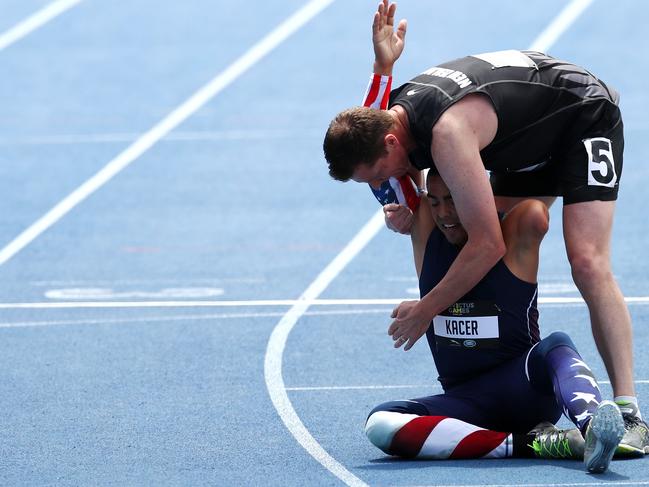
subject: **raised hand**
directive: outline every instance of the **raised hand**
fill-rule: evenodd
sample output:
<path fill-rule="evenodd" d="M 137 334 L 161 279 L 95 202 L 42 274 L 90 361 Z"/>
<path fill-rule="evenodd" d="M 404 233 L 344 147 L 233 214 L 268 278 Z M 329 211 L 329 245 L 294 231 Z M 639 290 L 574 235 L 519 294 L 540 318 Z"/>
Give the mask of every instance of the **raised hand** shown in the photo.
<path fill-rule="evenodd" d="M 401 20 L 398 25 L 396 32 L 394 29 L 394 17 L 396 10 L 396 3 L 391 3 L 387 0 L 382 0 L 378 6 L 377 11 L 374 15 L 372 27 L 372 37 L 375 56 L 374 69 L 374 73 L 385 75 L 391 75 L 393 66 L 402 53 L 404 47 L 407 24 L 405 19 Z"/>

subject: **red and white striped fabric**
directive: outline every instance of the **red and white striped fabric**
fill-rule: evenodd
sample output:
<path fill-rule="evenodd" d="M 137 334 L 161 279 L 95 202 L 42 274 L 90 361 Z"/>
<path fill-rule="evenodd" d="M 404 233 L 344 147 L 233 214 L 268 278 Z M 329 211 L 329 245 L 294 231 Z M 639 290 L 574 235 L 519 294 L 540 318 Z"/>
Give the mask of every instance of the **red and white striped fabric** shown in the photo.
<path fill-rule="evenodd" d="M 513 453 L 513 441 L 512 434 L 487 430 L 454 418 L 443 416 L 421 416 L 388 411 L 378 411 L 369 417 L 366 426 L 366 434 L 373 444 L 388 454 L 407 458 L 430 459 L 502 458 L 511 457 Z"/>
<path fill-rule="evenodd" d="M 417 209 L 420 202 L 416 186 L 409 176 L 406 175 L 399 178 L 390 177 L 388 181 L 384 182 L 380 188 L 371 188 L 373 193 L 379 202 L 383 205 L 390 203 L 397 203 L 409 207 L 414 213 Z M 370 108 L 383 110 L 387 109 L 388 105 L 392 81 L 392 77 L 376 74 L 372 74 L 363 100 L 363 106 Z"/>
<path fill-rule="evenodd" d="M 376 74 L 372 74 L 368 87 L 367 87 L 363 101 L 363 106 L 371 108 L 385 110 L 388 106 L 389 98 L 392 82 L 392 76 L 385 76 Z"/>

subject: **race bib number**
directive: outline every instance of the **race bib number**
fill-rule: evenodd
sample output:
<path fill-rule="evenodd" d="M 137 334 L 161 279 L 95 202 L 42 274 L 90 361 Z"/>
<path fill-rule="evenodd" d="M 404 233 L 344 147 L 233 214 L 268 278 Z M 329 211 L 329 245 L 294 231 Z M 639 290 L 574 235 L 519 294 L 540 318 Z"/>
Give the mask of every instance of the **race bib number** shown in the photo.
<path fill-rule="evenodd" d="M 614 187 L 617 182 L 617 175 L 615 169 L 615 165 L 611 143 L 610 139 L 600 137 L 583 140 L 588 156 L 588 186 L 597 186 Z"/>
<path fill-rule="evenodd" d="M 499 344 L 499 322 L 498 317 L 499 311 L 495 303 L 483 302 L 458 302 L 433 319 L 433 325 L 437 346 L 456 347 L 467 349 L 490 348 L 497 348 Z"/>

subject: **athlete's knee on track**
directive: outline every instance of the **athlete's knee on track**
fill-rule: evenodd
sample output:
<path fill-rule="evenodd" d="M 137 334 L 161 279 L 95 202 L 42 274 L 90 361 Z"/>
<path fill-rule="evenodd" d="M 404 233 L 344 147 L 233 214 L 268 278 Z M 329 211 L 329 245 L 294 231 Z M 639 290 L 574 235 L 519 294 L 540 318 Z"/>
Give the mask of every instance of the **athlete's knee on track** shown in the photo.
<path fill-rule="evenodd" d="M 555 348 L 561 346 L 566 346 L 576 351 L 577 351 L 576 347 L 570 337 L 565 333 L 561 331 L 555 331 L 543 339 L 539 344 L 539 351 L 545 355 L 550 351 Z"/>
<path fill-rule="evenodd" d="M 527 369 L 527 375 L 532 386 L 540 392 L 549 394 L 553 392 L 551 367 L 548 358 L 548 354 L 557 347 L 566 346 L 577 352 L 576 348 L 570 337 L 564 332 L 558 331 L 552 333 L 541 341 L 530 351 L 526 365 Z"/>
<path fill-rule="evenodd" d="M 391 449 L 392 441 L 395 435 L 402 427 L 413 419 L 417 418 L 426 413 L 425 409 L 421 404 L 411 401 L 391 401 L 382 404 L 373 409 L 366 420 L 365 429 L 365 433 L 371 443 L 384 452 L 393 455 L 400 455 L 400 451 L 394 451 Z"/>

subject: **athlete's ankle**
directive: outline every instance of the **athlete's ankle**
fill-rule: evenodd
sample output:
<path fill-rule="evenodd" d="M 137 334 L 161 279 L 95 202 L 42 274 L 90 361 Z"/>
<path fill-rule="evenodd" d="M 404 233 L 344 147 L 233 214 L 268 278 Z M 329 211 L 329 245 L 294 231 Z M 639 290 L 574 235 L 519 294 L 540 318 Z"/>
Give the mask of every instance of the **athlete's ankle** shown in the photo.
<path fill-rule="evenodd" d="M 642 421 L 642 417 L 636 396 L 614 396 L 614 401 L 620 408 L 623 414 L 632 414 Z"/>

